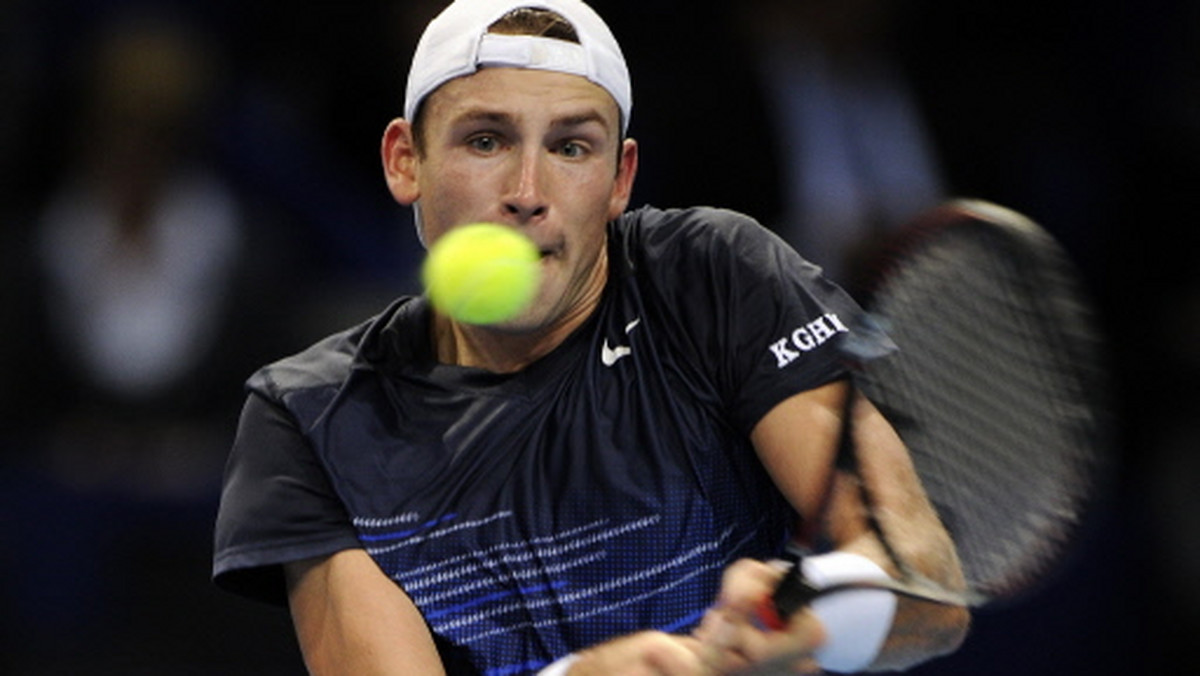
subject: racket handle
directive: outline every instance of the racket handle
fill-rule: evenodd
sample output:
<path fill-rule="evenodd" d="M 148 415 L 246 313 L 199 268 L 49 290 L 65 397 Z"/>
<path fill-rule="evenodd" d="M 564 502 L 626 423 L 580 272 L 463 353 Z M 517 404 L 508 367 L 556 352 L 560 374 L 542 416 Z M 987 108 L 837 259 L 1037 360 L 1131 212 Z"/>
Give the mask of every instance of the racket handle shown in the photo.
<path fill-rule="evenodd" d="M 763 600 L 759 608 L 759 619 L 769 628 L 779 630 L 785 628 L 791 615 L 808 604 L 821 593 L 803 575 L 798 565 L 786 573 L 784 578 L 769 598 Z"/>
<path fill-rule="evenodd" d="M 763 598 L 757 608 L 757 618 L 762 625 L 766 628 L 773 631 L 781 631 L 786 627 L 786 623 L 779 610 L 771 598 Z"/>
<path fill-rule="evenodd" d="M 785 560 L 780 564 L 788 567 L 783 577 L 771 595 L 760 602 L 758 609 L 758 619 L 767 627 L 773 630 L 780 630 L 785 628 L 791 615 L 808 604 L 821 593 L 805 575 L 800 564 L 807 552 L 804 548 L 794 543 L 787 548 Z"/>

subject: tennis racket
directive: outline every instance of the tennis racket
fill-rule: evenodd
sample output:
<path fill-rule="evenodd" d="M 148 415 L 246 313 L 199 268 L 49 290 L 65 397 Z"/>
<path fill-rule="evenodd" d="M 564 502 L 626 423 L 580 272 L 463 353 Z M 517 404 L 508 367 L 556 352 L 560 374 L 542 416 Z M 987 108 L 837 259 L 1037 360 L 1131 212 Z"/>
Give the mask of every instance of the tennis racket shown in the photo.
<path fill-rule="evenodd" d="M 901 574 L 892 582 L 851 583 L 817 590 L 802 577 L 796 564 L 776 591 L 763 619 L 774 626 L 814 598 L 852 588 L 886 588 L 900 594 L 940 603 L 977 607 L 1017 598 L 1045 579 L 1076 537 L 1105 469 L 1105 389 L 1101 339 L 1075 270 L 1064 251 L 1045 230 L 1019 214 L 987 202 L 960 200 L 934 208 L 903 229 L 870 267 L 874 275 L 863 303 L 868 311 L 859 336 L 882 330 L 899 348 L 883 358 L 870 352 L 877 343 L 848 336 L 842 351 L 854 366 L 838 461 L 841 470 L 857 471 L 851 424 L 855 389 L 864 394 L 889 420 L 907 446 L 929 498 L 956 545 L 966 580 L 966 589 L 948 590 L 921 576 L 896 555 L 874 511 L 869 489 L 860 481 L 869 521 Z M 798 547 L 790 552 L 794 564 L 807 553 Z"/>

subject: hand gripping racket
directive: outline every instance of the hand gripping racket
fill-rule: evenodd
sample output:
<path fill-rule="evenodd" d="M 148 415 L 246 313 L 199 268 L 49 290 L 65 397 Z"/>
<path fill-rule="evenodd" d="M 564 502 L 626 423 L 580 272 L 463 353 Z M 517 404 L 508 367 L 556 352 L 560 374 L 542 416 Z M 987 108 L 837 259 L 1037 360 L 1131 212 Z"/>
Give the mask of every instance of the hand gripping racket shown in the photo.
<path fill-rule="evenodd" d="M 862 488 L 870 522 L 901 574 L 892 582 L 849 583 L 817 590 L 800 575 L 798 564 L 776 591 L 763 620 L 776 623 L 816 597 L 849 588 L 881 588 L 939 603 L 978 606 L 1016 598 L 1044 579 L 1068 548 L 1082 521 L 1105 469 L 1105 388 L 1101 341 L 1075 271 L 1063 250 L 1048 233 L 1025 217 L 987 202 L 963 200 L 949 203 L 924 214 L 898 234 L 872 268 L 875 276 L 865 301 L 868 324 L 877 324 L 899 348 L 881 359 L 863 351 L 870 341 L 847 340 L 842 347 L 854 368 L 838 459 L 841 469 L 856 470 L 851 420 L 855 388 L 873 402 L 893 425 L 908 448 L 926 492 L 957 547 L 966 580 L 966 590 L 948 590 L 922 577 L 897 556 L 877 518 L 868 487 Z M 797 548 L 791 555 L 797 560 L 805 553 Z"/>

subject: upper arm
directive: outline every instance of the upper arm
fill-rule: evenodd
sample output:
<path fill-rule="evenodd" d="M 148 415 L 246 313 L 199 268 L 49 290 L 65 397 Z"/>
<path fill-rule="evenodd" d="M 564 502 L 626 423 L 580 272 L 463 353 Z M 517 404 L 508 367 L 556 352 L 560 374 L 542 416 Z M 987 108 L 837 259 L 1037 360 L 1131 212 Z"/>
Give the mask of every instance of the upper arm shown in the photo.
<path fill-rule="evenodd" d="M 751 442 L 775 484 L 805 520 L 817 518 L 833 471 L 846 387 L 843 382 L 837 382 L 793 395 L 773 407 L 754 427 L 751 433 Z"/>
<path fill-rule="evenodd" d="M 308 669 L 314 676 L 408 674 L 420 676 L 440 676 L 445 673 L 432 636 L 420 613 L 406 593 L 383 573 L 364 550 L 348 549 L 329 556 L 285 565 L 289 604 L 297 635 Z"/>

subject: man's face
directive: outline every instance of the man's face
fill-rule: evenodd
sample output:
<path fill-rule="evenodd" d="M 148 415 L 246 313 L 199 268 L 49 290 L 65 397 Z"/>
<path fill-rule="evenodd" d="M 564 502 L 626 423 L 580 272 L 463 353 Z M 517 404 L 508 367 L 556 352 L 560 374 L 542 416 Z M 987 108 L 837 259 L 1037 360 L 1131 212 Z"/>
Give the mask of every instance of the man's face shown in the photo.
<path fill-rule="evenodd" d="M 475 222 L 495 222 L 515 227 L 530 237 L 542 252 L 542 284 L 532 308 L 502 328 L 513 330 L 533 330 L 546 327 L 580 312 L 588 312 L 599 297 L 607 274 L 605 225 L 626 208 L 636 162 L 619 162 L 620 124 L 617 106 L 605 90 L 582 77 L 549 71 L 492 68 L 446 83 L 426 99 L 424 114 L 424 153 L 417 160 L 415 170 L 425 243 L 431 244 L 453 227 Z"/>

